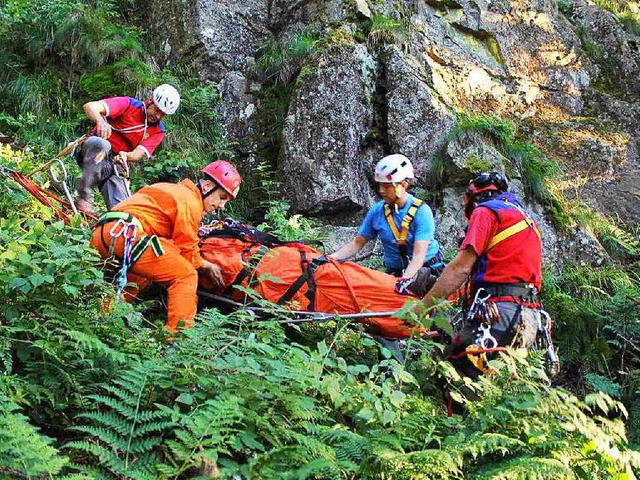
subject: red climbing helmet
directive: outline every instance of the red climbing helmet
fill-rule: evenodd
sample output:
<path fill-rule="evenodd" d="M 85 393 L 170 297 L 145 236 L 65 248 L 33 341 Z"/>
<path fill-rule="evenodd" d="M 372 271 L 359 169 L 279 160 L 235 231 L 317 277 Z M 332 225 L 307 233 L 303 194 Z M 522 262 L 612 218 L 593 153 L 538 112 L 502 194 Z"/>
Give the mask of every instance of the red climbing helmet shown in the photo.
<path fill-rule="evenodd" d="M 240 175 L 234 166 L 226 160 L 216 160 L 203 168 L 202 172 L 207 177 L 215 182 L 235 199 L 238 193 L 242 179 Z"/>
<path fill-rule="evenodd" d="M 499 172 L 484 172 L 477 175 L 470 181 L 465 194 L 464 202 L 465 218 L 469 219 L 473 210 L 477 204 L 490 199 L 499 194 L 508 191 L 508 184 L 504 175 Z"/>

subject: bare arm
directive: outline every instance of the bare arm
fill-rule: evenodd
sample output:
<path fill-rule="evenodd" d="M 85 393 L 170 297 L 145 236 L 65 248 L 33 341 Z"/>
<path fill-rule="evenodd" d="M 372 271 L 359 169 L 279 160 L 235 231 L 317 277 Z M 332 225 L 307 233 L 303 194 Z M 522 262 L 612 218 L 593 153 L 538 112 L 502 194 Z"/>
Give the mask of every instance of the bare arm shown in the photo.
<path fill-rule="evenodd" d="M 447 297 L 462 285 L 468 277 L 478 257 L 474 250 L 470 246 L 464 250 L 459 251 L 455 258 L 446 266 L 442 274 L 430 291 L 423 297 L 422 301 L 427 307 L 431 307 L 434 303 L 434 299 L 443 299 Z"/>
<path fill-rule="evenodd" d="M 366 238 L 358 234 L 352 241 L 344 245 L 331 255 L 337 260 L 344 260 L 349 258 L 353 256 L 359 252 L 364 246 L 368 241 Z"/>
<path fill-rule="evenodd" d="M 403 277 L 409 278 L 415 275 L 419 269 L 423 266 L 428 248 L 430 242 L 426 240 L 418 241 L 414 242 L 413 254 L 412 258 L 409 264 L 403 273 Z"/>
<path fill-rule="evenodd" d="M 105 120 L 104 116 L 106 113 L 106 108 L 103 101 L 91 101 L 83 104 L 83 109 L 88 118 L 95 123 L 98 136 L 104 139 L 108 139 L 111 135 L 112 131 L 111 125 Z"/>
<path fill-rule="evenodd" d="M 145 150 L 142 148 L 137 147 L 132 151 L 128 152 L 124 151 L 120 151 L 116 157 L 114 157 L 114 162 L 120 162 L 120 159 L 124 160 L 130 165 L 138 162 L 142 159 L 147 157 Z"/>

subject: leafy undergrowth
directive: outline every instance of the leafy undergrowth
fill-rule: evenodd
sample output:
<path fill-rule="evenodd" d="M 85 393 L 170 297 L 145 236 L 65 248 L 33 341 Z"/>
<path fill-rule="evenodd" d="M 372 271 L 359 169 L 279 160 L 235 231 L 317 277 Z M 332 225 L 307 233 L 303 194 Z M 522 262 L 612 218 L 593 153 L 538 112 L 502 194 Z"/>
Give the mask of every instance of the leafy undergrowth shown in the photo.
<path fill-rule="evenodd" d="M 448 364 L 432 359 L 437 347 L 429 341 L 409 341 L 411 362 L 399 364 L 365 334 L 342 323 L 298 334 L 298 339 L 316 338 L 308 344 L 291 342 L 277 322 L 259 321 L 241 311 L 227 316 L 211 309 L 199 316 L 197 326 L 179 339 L 178 346 L 170 349 L 150 339 L 147 327 L 94 319 L 82 325 L 53 325 L 51 319 L 42 318 L 43 328 L 25 332 L 21 325 L 29 321 L 19 317 L 2 326 L 2 339 L 15 358 L 0 382 L 7 428 L 0 446 L 0 472 L 32 477 L 63 472 L 81 478 L 219 478 L 271 478 L 275 479 L 302 478 L 450 479 L 467 478 L 621 478 L 640 462 L 638 454 L 626 448 L 622 405 L 603 394 L 591 394 L 583 402 L 565 390 L 548 387 L 538 358 L 517 352 L 493 362 L 496 375 L 467 385 Z M 452 396 L 464 405 L 468 415 L 447 417 L 442 398 L 430 395 L 444 376 L 453 380 Z M 122 349 L 112 345 L 115 330 L 124 328 Z M 17 348 L 26 342 L 33 349 L 30 355 L 19 354 Z M 45 331 L 47 326 L 56 328 L 56 341 Z M 42 369 L 38 377 L 28 374 L 37 366 Z M 44 430 L 50 438 L 38 433 L 34 424 Z M 46 408 L 46 416 L 35 413 Z"/>
<path fill-rule="evenodd" d="M 494 361 L 495 375 L 473 384 L 461 379 L 449 364 L 439 360 L 440 345 L 424 340 L 410 340 L 405 347 L 406 363 L 399 363 L 359 327 L 342 322 L 286 330 L 276 321 L 259 321 L 243 312 L 226 315 L 214 309 L 203 311 L 195 327 L 179 338 L 177 347 L 167 348 L 161 321 L 150 323 L 129 304 L 118 303 L 106 314 L 101 301 L 114 290 L 104 279 L 95 253 L 87 246 L 87 233 L 78 225 L 67 228 L 7 179 L 0 205 L 0 399 L 3 428 L 0 432 L 0 476 L 12 478 L 106 478 L 379 479 L 632 478 L 632 469 L 640 465 L 638 454 L 629 448 L 625 432 L 626 411 L 620 403 L 603 393 L 585 395 L 584 401 L 565 390 L 549 387 L 538 357 L 518 352 Z M 466 415 L 448 417 L 442 390 L 446 378 L 451 382 L 451 394 Z M 4 149 L 2 164 L 17 168 L 30 159 L 26 155 Z M 296 227 L 279 215 L 268 217 L 273 227 Z"/>

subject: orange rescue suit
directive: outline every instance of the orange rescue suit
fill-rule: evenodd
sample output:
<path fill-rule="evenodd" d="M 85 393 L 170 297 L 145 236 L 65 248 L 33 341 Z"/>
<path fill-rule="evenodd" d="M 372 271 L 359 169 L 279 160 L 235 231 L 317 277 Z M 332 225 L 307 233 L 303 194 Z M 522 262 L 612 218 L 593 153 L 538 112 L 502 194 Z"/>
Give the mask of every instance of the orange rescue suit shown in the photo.
<path fill-rule="evenodd" d="M 130 197 L 114 206 L 112 210 L 129 213 L 135 218 L 134 223 L 138 223 L 136 242 L 144 236 L 157 235 L 164 253 L 158 256 L 152 248 L 147 248 L 139 259 L 133 264 L 128 274 L 128 282 L 137 284 L 137 290 L 142 290 L 152 281 L 168 288 L 168 317 L 166 326 L 169 331 L 176 332 L 181 320 L 184 328 L 193 326 L 197 307 L 197 289 L 198 279 L 197 270 L 202 264 L 199 248 L 198 229 L 204 213 L 204 206 L 200 192 L 195 184 L 187 179 L 178 184 L 159 183 L 144 187 Z M 98 250 L 103 259 L 107 259 L 111 242 L 111 230 L 115 221 L 98 226 L 94 231 L 90 244 Z M 124 247 L 124 236 L 116 237 L 114 253 L 118 258 L 122 258 Z M 134 290 L 128 289 L 125 299 L 131 299 Z"/>

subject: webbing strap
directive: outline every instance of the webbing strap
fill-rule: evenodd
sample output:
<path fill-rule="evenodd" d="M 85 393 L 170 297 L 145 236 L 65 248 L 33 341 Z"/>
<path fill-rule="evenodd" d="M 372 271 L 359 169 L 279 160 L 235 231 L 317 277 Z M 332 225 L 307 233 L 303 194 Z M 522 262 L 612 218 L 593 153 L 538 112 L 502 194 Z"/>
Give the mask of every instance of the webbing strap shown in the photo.
<path fill-rule="evenodd" d="M 526 217 L 514 225 L 513 225 L 501 231 L 494 236 L 491 240 L 486 250 L 487 251 L 489 250 L 499 243 L 529 228 L 533 228 L 538 237 L 538 238 L 542 238 L 539 230 L 530 218 Z"/>
<path fill-rule="evenodd" d="M 108 211 L 100 217 L 96 226 L 100 226 L 106 223 L 113 221 L 122 220 L 129 223 L 133 223 L 140 228 L 143 228 L 139 220 L 128 212 L 116 211 Z"/>
<path fill-rule="evenodd" d="M 385 203 L 384 210 L 385 217 L 395 238 L 397 244 L 405 244 L 407 239 L 409 228 L 415 217 L 416 212 L 423 203 L 422 199 L 415 198 L 411 206 L 401 221 L 401 230 L 398 229 L 393 218 L 390 206 Z"/>
<path fill-rule="evenodd" d="M 290 301 L 296 293 L 297 293 L 304 283 L 309 283 L 309 289 L 311 289 L 310 277 L 313 277 L 313 273 L 310 273 L 309 264 L 305 251 L 300 251 L 301 263 L 301 274 L 290 286 L 277 302 L 278 305 L 283 305 Z M 313 310 L 313 306 L 315 294 L 315 291 L 310 299 L 311 303 L 309 310 Z"/>
<path fill-rule="evenodd" d="M 233 282 L 225 289 L 224 294 L 228 295 L 232 293 L 234 287 L 241 284 L 245 279 L 250 278 L 249 287 L 254 286 L 257 282 L 257 278 L 255 278 L 254 271 L 264 256 L 271 249 L 263 245 L 258 248 L 258 250 L 248 258 L 247 257 L 252 247 L 248 247 L 243 250 L 241 254 L 244 265 L 243 269 L 239 272 Z"/>
<path fill-rule="evenodd" d="M 311 311 L 315 311 L 315 298 L 316 290 L 315 273 L 318 267 L 331 261 L 329 257 L 323 256 L 317 257 L 309 262 L 305 252 L 301 250 L 300 254 L 301 258 L 301 265 L 302 273 L 290 286 L 287 290 L 277 302 L 279 305 L 283 305 L 290 301 L 304 284 L 307 283 L 308 287 L 307 291 L 305 294 L 309 301 L 309 306 L 306 308 Z"/>
<path fill-rule="evenodd" d="M 141 257 L 149 246 L 151 246 L 156 256 L 160 256 L 164 254 L 164 251 L 161 245 L 157 236 L 153 235 L 143 237 L 137 242 L 133 249 L 131 253 L 131 260 L 130 267 Z"/>

